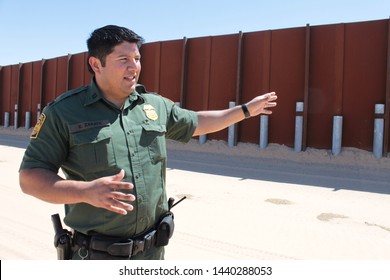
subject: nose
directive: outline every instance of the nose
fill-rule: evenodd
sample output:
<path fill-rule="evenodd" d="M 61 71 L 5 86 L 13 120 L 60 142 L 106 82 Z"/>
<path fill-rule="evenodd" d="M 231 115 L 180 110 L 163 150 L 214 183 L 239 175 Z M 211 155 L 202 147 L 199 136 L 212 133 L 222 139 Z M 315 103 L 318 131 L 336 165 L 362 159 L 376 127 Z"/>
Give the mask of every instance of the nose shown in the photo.
<path fill-rule="evenodd" d="M 130 60 L 127 67 L 129 69 L 136 69 L 136 64 L 134 60 Z"/>
<path fill-rule="evenodd" d="M 132 60 L 129 60 L 127 68 L 130 70 L 133 70 L 138 68 L 138 61 L 134 59 L 130 59 Z"/>

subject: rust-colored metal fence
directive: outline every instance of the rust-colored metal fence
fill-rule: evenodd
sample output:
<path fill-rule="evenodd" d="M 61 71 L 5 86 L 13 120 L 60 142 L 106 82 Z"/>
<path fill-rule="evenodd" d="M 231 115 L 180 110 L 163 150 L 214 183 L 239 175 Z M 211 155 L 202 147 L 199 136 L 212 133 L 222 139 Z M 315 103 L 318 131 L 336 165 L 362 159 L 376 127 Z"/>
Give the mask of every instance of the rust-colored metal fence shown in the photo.
<path fill-rule="evenodd" d="M 278 105 L 269 119 L 268 142 L 294 147 L 295 115 L 303 116 L 303 132 L 302 149 L 309 147 L 327 149 L 332 148 L 333 120 L 335 116 L 343 116 L 342 147 L 352 147 L 373 151 L 374 118 L 384 119 L 383 144 L 383 154 L 388 155 L 390 142 L 390 20 L 376 20 L 364 22 L 303 27 L 204 37 L 175 40 L 144 44 L 142 48 L 142 71 L 140 80 L 147 88 L 180 103 L 182 107 L 194 110 L 226 109 L 231 100 L 239 104 L 247 101 L 259 94 L 275 90 L 279 96 Z M 0 124 L 5 126 L 5 113 L 9 114 L 9 123 L 17 127 L 26 125 L 26 112 L 31 112 L 31 125 L 35 124 L 39 110 L 62 92 L 90 83 L 91 76 L 87 71 L 86 52 L 52 59 L 0 67 Z M 251 118 L 240 123 L 237 127 L 236 142 L 260 143 L 260 118 Z M 227 140 L 228 133 L 228 129 L 208 135 L 209 139 Z M 383 104 L 386 111 L 375 113 L 375 104 Z M 296 102 L 303 102 L 303 112 L 296 112 Z"/>

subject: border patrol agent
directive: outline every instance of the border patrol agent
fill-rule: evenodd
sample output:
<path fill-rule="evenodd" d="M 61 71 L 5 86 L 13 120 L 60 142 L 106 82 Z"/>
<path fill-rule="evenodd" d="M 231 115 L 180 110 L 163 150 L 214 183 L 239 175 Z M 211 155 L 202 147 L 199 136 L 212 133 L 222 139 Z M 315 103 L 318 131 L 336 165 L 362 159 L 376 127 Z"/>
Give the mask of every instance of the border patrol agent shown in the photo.
<path fill-rule="evenodd" d="M 59 221 L 54 219 L 56 232 L 55 243 L 59 259 L 163 259 L 165 246 L 173 233 L 174 225 L 171 211 L 172 203 L 168 203 L 165 190 L 166 164 L 166 138 L 187 142 L 194 136 L 217 131 L 251 116 L 273 113 L 268 108 L 276 106 L 276 93 L 269 93 L 256 97 L 246 104 L 225 110 L 196 112 L 180 108 L 171 101 L 159 95 L 146 92 L 145 88 L 137 83 L 141 69 L 139 48 L 144 39 L 128 29 L 116 26 L 106 26 L 94 31 L 88 41 L 88 65 L 93 77 L 90 85 L 66 92 L 45 107 L 33 131 L 20 168 L 20 186 L 24 192 L 51 203 L 65 204 L 65 224 L 71 228 L 71 232 L 62 229 Z M 60 167 L 67 178 L 57 176 Z"/>

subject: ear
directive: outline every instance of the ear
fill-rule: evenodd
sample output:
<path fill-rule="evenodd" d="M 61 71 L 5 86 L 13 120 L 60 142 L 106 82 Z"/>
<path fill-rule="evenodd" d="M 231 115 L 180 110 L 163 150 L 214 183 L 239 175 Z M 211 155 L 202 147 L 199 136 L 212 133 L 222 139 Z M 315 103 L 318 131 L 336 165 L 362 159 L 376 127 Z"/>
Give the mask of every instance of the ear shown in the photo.
<path fill-rule="evenodd" d="M 93 57 L 91 56 L 88 61 L 88 62 L 92 69 L 95 73 L 95 74 L 100 73 L 101 69 L 101 63 L 99 59 L 95 57 Z"/>

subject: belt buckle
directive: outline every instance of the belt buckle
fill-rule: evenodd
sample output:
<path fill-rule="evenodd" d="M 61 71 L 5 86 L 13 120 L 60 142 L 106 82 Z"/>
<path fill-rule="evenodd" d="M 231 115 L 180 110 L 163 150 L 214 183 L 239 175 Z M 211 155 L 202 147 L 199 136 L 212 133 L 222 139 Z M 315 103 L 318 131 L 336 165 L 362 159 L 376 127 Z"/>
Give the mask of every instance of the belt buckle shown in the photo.
<path fill-rule="evenodd" d="M 145 248 L 145 240 L 134 240 L 134 243 L 132 252 L 132 256 L 133 256 L 139 253 L 139 252 L 143 252 Z"/>

